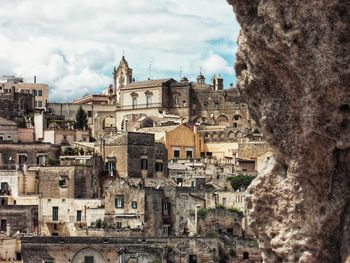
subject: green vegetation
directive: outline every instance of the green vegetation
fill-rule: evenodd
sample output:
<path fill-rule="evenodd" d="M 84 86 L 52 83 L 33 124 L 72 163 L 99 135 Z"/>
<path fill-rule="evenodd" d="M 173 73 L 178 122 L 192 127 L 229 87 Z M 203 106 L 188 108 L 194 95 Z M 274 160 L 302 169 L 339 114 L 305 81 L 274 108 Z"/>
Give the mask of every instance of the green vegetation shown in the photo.
<path fill-rule="evenodd" d="M 238 209 L 239 208 L 232 207 L 231 208 L 227 208 L 228 211 L 233 212 L 238 214 L 239 216 L 244 217 L 244 216 L 243 212 Z"/>
<path fill-rule="evenodd" d="M 209 231 L 206 235 L 206 237 L 217 238 L 218 237 L 218 233 L 214 231 Z"/>
<path fill-rule="evenodd" d="M 200 208 L 197 212 L 197 216 L 200 217 L 205 217 L 208 213 L 208 209 L 204 208 Z"/>
<path fill-rule="evenodd" d="M 52 158 L 48 158 L 47 163 L 47 165 L 51 166 L 55 166 L 60 164 L 60 161 L 57 159 Z"/>
<path fill-rule="evenodd" d="M 68 155 L 70 156 L 75 155 L 79 155 L 79 148 L 67 147 L 64 149 L 64 155 Z"/>
<path fill-rule="evenodd" d="M 75 116 L 75 126 L 74 124 L 75 129 L 78 129 L 83 130 L 87 129 L 87 125 L 88 121 L 87 114 L 82 108 L 82 106 L 80 106 Z"/>
<path fill-rule="evenodd" d="M 243 174 L 241 174 L 234 176 L 230 177 L 231 184 L 233 188 L 235 191 L 239 190 L 244 191 L 250 184 L 255 177 L 256 176 L 252 176 Z"/>

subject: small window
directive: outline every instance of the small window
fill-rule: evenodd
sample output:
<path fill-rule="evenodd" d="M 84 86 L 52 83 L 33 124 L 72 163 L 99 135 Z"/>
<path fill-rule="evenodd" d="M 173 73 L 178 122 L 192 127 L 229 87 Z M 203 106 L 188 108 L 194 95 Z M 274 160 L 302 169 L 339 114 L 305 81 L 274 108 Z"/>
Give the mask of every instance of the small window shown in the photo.
<path fill-rule="evenodd" d="M 194 188 L 196 184 L 195 185 L 195 181 L 191 181 L 191 188 Z"/>
<path fill-rule="evenodd" d="M 42 107 L 42 101 L 37 101 L 37 107 Z"/>
<path fill-rule="evenodd" d="M 0 230 L 2 231 L 6 231 L 6 227 L 7 223 L 5 219 L 1 219 Z"/>
<path fill-rule="evenodd" d="M 243 259 L 249 259 L 249 252 L 243 252 Z"/>
<path fill-rule="evenodd" d="M 47 263 L 54 263 L 54 259 L 46 259 L 42 262 Z"/>
<path fill-rule="evenodd" d="M 197 263 L 197 256 L 195 255 L 189 255 L 189 263 Z"/>
<path fill-rule="evenodd" d="M 132 108 L 135 109 L 137 108 L 137 99 L 138 98 L 134 97 L 132 99 Z"/>
<path fill-rule="evenodd" d="M 148 160 L 144 158 L 142 158 L 141 161 L 141 169 L 143 170 L 147 170 L 148 168 Z"/>
<path fill-rule="evenodd" d="M 137 208 L 137 202 L 136 201 L 132 201 L 131 206 L 134 210 L 135 209 Z"/>
<path fill-rule="evenodd" d="M 165 216 L 169 216 L 170 214 L 170 203 L 168 202 L 163 202 L 163 215 Z"/>
<path fill-rule="evenodd" d="M 122 195 L 118 195 L 117 197 L 116 195 L 115 202 L 115 207 L 118 208 L 123 208 L 124 206 L 124 196 Z"/>
<path fill-rule="evenodd" d="M 223 205 L 226 206 L 227 200 L 224 196 L 223 201 Z"/>
<path fill-rule="evenodd" d="M 62 188 L 67 188 L 67 180 L 65 179 L 60 179 L 59 182 L 59 186 Z"/>
<path fill-rule="evenodd" d="M 42 96 L 42 90 L 38 90 L 37 92 L 37 96 Z"/>
<path fill-rule="evenodd" d="M 203 108 L 204 110 L 208 110 L 208 103 L 203 103 Z"/>
<path fill-rule="evenodd" d="M 52 220 L 54 221 L 58 221 L 58 214 L 59 208 L 57 207 L 52 207 Z"/>
<path fill-rule="evenodd" d="M 174 159 L 175 158 L 180 158 L 180 150 L 173 150 Z"/>
<path fill-rule="evenodd" d="M 147 95 L 146 98 L 146 106 L 147 108 L 151 107 L 152 103 L 152 96 L 151 95 Z"/>
<path fill-rule="evenodd" d="M 191 150 L 186 150 L 186 158 L 192 158 L 193 151 Z"/>
<path fill-rule="evenodd" d="M 218 102 L 214 102 L 214 110 L 219 110 L 219 103 Z"/>
<path fill-rule="evenodd" d="M 155 168 L 156 172 L 163 172 L 163 163 L 158 161 L 158 163 L 157 161 L 155 165 L 156 167 Z"/>
<path fill-rule="evenodd" d="M 76 221 L 79 222 L 81 221 L 82 211 L 81 210 L 77 210 L 77 214 Z"/>
<path fill-rule="evenodd" d="M 89 118 L 93 117 L 92 116 L 92 111 L 88 111 L 87 113 Z"/>
<path fill-rule="evenodd" d="M 84 263 L 94 263 L 94 257 L 92 256 L 85 256 L 84 259 Z"/>
<path fill-rule="evenodd" d="M 170 226 L 168 225 L 163 225 L 162 229 L 163 235 L 164 236 L 169 236 L 170 232 Z"/>
<path fill-rule="evenodd" d="M 116 228 L 118 229 L 122 229 L 122 222 L 116 222 Z"/>

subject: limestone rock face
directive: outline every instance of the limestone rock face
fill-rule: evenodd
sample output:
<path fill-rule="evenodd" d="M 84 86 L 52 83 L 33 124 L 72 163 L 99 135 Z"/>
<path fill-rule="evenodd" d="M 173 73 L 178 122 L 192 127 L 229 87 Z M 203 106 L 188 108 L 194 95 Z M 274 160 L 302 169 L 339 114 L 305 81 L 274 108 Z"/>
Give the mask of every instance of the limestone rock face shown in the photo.
<path fill-rule="evenodd" d="M 262 247 L 264 262 L 350 262 L 350 30 L 350 2 L 346 0 L 311 1 L 297 0 L 290 1 L 270 0 L 227 0 L 233 6 L 238 20 L 241 25 L 241 32 L 238 40 L 239 48 L 237 54 L 236 70 L 239 86 L 261 126 L 268 142 L 276 151 L 275 157 L 253 183 L 250 188 L 249 207 L 252 219 L 250 223 Z"/>

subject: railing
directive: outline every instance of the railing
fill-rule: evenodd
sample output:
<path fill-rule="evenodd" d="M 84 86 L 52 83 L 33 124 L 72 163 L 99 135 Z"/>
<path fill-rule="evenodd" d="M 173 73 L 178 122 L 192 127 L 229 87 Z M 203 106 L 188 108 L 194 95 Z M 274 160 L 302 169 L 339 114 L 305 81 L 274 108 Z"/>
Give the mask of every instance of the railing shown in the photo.
<path fill-rule="evenodd" d="M 144 104 L 128 105 L 122 105 L 120 108 L 124 110 L 133 109 L 142 109 L 153 108 L 157 108 L 162 107 L 162 104 L 160 103 L 151 103 L 149 104 Z"/>

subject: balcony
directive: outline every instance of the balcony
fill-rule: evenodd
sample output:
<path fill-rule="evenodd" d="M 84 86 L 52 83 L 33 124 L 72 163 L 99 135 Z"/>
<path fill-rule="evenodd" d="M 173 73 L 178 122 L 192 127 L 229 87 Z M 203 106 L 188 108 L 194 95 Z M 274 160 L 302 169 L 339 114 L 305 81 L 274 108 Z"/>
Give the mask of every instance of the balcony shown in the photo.
<path fill-rule="evenodd" d="M 152 103 L 150 104 L 144 104 L 128 105 L 122 105 L 119 107 L 123 110 L 127 110 L 140 109 L 145 109 L 158 108 L 162 107 L 162 104 L 160 103 Z"/>

